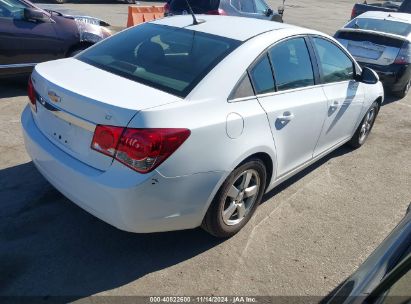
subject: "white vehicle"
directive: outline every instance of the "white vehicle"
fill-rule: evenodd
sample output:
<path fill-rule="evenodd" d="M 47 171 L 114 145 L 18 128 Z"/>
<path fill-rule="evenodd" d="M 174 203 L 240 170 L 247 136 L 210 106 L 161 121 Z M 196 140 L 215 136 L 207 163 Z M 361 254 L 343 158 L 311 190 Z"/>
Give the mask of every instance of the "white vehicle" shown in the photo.
<path fill-rule="evenodd" d="M 377 75 L 370 69 L 361 69 L 344 48 L 332 38 L 318 32 L 279 23 L 238 17 L 203 16 L 196 26 L 190 15 L 166 18 L 131 28 L 100 43 L 75 57 L 36 65 L 29 84 L 30 105 L 23 111 L 22 118 L 26 148 L 34 163 L 47 180 L 72 201 L 92 214 L 122 230 L 141 233 L 195 228 L 201 226 L 215 236 L 228 237 L 239 231 L 253 215 L 264 193 L 325 155 L 347 142 L 357 148 L 364 143 L 372 127 L 383 99 L 383 89 Z"/>

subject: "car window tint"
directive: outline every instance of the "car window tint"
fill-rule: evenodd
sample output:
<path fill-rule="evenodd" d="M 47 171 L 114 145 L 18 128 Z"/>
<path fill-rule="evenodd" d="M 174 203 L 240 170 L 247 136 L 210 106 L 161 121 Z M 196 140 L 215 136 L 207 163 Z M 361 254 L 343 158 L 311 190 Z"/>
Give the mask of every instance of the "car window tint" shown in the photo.
<path fill-rule="evenodd" d="M 327 40 L 320 38 L 313 38 L 315 48 L 319 57 L 319 66 L 322 72 L 323 81 L 327 83 L 343 81 L 353 79 L 354 74 L 354 70 L 353 63 L 349 57 L 337 46 L 333 43 Z"/>
<path fill-rule="evenodd" d="M 255 66 L 251 69 L 250 76 L 251 76 L 256 94 L 260 94 L 267 93 L 273 91 L 275 87 L 271 67 L 267 55 L 266 55 L 260 59 Z"/>
<path fill-rule="evenodd" d="M 346 25 L 346 28 L 362 29 L 367 30 L 389 33 L 399 35 L 406 37 L 411 33 L 411 25 L 407 23 L 403 22 L 387 20 L 374 19 L 368 18 L 356 18 Z"/>
<path fill-rule="evenodd" d="M 279 91 L 309 86 L 314 84 L 314 78 L 313 71 L 309 54 L 304 38 L 295 38 L 280 43 L 274 46 L 270 51 L 270 57 L 272 61 L 277 88 Z"/>
<path fill-rule="evenodd" d="M 235 88 L 234 89 L 229 98 L 230 99 L 244 98 L 247 97 L 254 96 L 253 88 L 252 87 L 251 82 L 247 73 L 246 73 Z"/>
<path fill-rule="evenodd" d="M 23 2 L 21 2 L 14 0 L 0 0 L 0 17 L 3 17 L 17 19 L 21 19 L 23 18 L 23 14 L 24 8 L 30 7 Z"/>
<path fill-rule="evenodd" d="M 197 85 L 210 70 L 242 43 L 240 41 L 181 28 L 146 23 L 115 35 L 80 54 L 77 59 L 112 73 L 179 96 L 184 97 Z"/>
<path fill-rule="evenodd" d="M 265 14 L 267 10 L 267 5 L 261 0 L 255 0 L 256 10 L 256 12 L 261 14 Z"/>
<path fill-rule="evenodd" d="M 235 8 L 240 11 L 241 9 L 241 7 L 240 0 L 230 0 L 231 5 Z"/>
<path fill-rule="evenodd" d="M 255 13 L 255 9 L 254 6 L 253 1 L 249 0 L 240 0 L 240 11 L 248 13 Z"/>

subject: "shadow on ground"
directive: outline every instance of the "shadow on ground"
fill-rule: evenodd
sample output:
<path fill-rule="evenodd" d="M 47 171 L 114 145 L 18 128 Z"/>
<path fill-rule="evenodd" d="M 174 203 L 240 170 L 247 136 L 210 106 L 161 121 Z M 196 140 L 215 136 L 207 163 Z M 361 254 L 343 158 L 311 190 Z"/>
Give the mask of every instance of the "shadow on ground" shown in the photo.
<path fill-rule="evenodd" d="M 1 271 L 0 282 L 0 296 L 19 295 L 46 296 L 70 296 L 72 300 L 121 286 L 157 270 L 166 268 L 193 257 L 222 242 L 211 237 L 200 229 L 188 231 L 141 235 L 123 232 L 97 219 L 83 211 L 57 192 L 37 171 L 31 162 L 0 171 L 0 267 Z"/>
<path fill-rule="evenodd" d="M 156 234 L 134 234 L 121 231 L 93 217 L 72 203 L 51 186 L 38 172 L 32 162 L 0 170 L 0 267 L 1 271 L 0 282 L 0 295 L 69 296 L 64 301 L 73 300 L 125 285 L 149 273 L 169 267 L 198 255 L 223 242 L 210 236 L 200 229 Z M 265 196 L 265 201 L 306 175 L 332 158 L 348 153 L 350 149 L 343 147 L 316 164 L 310 167 Z"/>
<path fill-rule="evenodd" d="M 0 79 L 0 98 L 10 98 L 25 95 L 27 95 L 27 77 L 19 77 L 21 78 L 16 78 L 12 80 L 8 80 Z"/>

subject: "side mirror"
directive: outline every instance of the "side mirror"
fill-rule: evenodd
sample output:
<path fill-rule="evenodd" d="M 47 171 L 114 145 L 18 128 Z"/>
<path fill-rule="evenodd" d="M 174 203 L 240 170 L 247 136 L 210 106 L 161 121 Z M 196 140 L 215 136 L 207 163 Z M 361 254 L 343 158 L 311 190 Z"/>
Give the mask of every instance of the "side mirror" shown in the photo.
<path fill-rule="evenodd" d="M 48 22 L 50 21 L 50 17 L 43 13 L 45 12 L 42 11 L 37 9 L 29 8 L 25 8 L 24 11 L 24 19 L 28 21 L 35 22 Z"/>
<path fill-rule="evenodd" d="M 359 81 L 360 81 L 367 84 L 375 84 L 379 81 L 379 77 L 377 73 L 373 70 L 367 67 L 363 67 L 365 68 L 362 68 L 362 72 L 360 76 L 359 77 Z"/>
<path fill-rule="evenodd" d="M 282 5 L 278 7 L 278 14 L 282 16 L 283 16 L 285 8 L 284 5 Z"/>
<path fill-rule="evenodd" d="M 267 8 L 265 12 L 265 14 L 267 17 L 272 15 L 273 14 L 273 10 L 271 8 Z"/>

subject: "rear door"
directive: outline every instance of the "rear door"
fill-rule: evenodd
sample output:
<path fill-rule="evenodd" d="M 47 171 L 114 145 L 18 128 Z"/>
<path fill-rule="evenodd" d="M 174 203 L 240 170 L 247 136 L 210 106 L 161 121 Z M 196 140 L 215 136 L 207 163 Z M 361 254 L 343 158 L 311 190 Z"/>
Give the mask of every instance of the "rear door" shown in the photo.
<path fill-rule="evenodd" d="M 360 118 L 364 97 L 364 84 L 355 80 L 355 67 L 354 63 L 348 55 L 338 46 L 330 40 L 320 37 L 312 37 L 311 40 L 316 54 L 321 78 L 323 85 L 323 90 L 328 100 L 328 107 L 326 117 L 319 141 L 314 153 L 314 157 L 342 142 L 350 138 L 353 134 L 356 124 Z"/>
<path fill-rule="evenodd" d="M 327 100 L 321 87 L 317 83 L 317 78 L 311 60 L 305 37 L 295 37 L 275 44 L 249 71 L 258 100 L 266 112 L 274 140 L 277 152 L 277 177 L 281 177 L 299 166 L 312 159 L 312 155 L 321 131 L 322 126 L 327 110 Z M 272 70 L 275 76 L 274 81 Z"/>
<path fill-rule="evenodd" d="M 30 6 L 23 2 L 15 0 L 0 0 L 0 68 L 5 69 L 11 66 L 24 68 L 25 67 L 31 68 L 35 63 L 55 59 L 61 56 L 62 39 L 58 38 L 54 28 L 54 24 L 50 19 L 50 22 L 32 22 L 24 19 L 24 8 L 29 8 Z"/>

